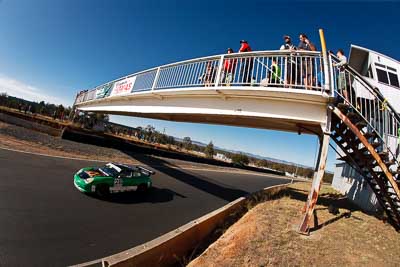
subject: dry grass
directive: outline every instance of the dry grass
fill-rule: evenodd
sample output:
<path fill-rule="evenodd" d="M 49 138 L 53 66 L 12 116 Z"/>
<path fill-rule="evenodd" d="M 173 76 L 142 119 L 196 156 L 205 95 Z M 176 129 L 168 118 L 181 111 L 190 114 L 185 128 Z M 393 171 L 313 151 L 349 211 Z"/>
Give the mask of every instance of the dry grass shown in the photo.
<path fill-rule="evenodd" d="M 137 164 L 137 162 L 128 156 L 115 149 L 104 148 L 86 144 L 78 143 L 71 141 L 65 140 L 18 126 L 5 123 L 0 121 L 0 146 L 6 148 L 19 150 L 29 152 L 68 157 L 86 159 L 90 159 L 108 161 L 121 161 L 133 164 Z"/>
<path fill-rule="evenodd" d="M 398 252 L 400 247 L 400 235 L 389 225 L 372 216 L 363 213 L 351 205 L 329 186 L 323 185 L 319 203 L 316 208 L 318 221 L 321 228 L 317 228 L 312 231 L 310 236 L 299 235 L 296 230 L 301 218 L 301 213 L 310 185 L 309 183 L 298 183 L 290 186 L 282 198 L 261 203 L 257 205 L 247 213 L 236 223 L 231 227 L 199 257 L 190 263 L 189 266 L 327 266 L 359 266 L 363 265 L 372 266 L 399 266 L 400 256 Z M 339 208 L 340 214 L 334 215 L 328 212 L 328 205 L 333 205 Z M 344 215 L 352 213 L 349 217 Z"/>

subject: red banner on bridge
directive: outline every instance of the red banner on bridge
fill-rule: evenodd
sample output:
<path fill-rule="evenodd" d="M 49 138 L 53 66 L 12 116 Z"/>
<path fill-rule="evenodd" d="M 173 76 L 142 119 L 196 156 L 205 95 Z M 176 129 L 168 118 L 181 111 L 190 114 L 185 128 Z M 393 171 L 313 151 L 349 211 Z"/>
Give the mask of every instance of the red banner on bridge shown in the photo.
<path fill-rule="evenodd" d="M 132 77 L 130 77 L 114 83 L 113 90 L 112 88 L 111 96 L 128 94 L 132 91 L 136 78 L 136 76 Z"/>

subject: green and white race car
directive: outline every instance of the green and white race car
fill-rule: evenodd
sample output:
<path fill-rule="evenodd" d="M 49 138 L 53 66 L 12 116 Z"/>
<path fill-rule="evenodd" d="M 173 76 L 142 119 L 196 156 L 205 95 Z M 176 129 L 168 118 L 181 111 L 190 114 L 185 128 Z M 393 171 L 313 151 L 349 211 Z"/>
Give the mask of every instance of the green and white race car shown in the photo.
<path fill-rule="evenodd" d="M 104 166 L 100 167 L 88 167 L 80 169 L 74 176 L 74 186 L 80 191 L 86 193 L 94 193 L 101 197 L 105 197 L 110 193 L 135 190 L 143 193 L 152 187 L 151 175 L 155 175 L 155 172 L 146 168 L 139 166 L 133 166 L 133 167 L 122 164 L 114 163 L 108 163 Z"/>

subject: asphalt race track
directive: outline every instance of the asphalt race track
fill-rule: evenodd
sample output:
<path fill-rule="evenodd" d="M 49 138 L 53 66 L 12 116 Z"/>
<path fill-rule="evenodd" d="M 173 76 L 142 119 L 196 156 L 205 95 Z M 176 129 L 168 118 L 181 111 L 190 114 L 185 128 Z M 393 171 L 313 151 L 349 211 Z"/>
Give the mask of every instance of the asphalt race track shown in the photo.
<path fill-rule="evenodd" d="M 152 239 L 222 206 L 239 197 L 268 186 L 284 183 L 289 180 L 269 177 L 265 174 L 249 174 L 215 171 L 172 168 L 166 159 L 151 167 L 158 173 L 153 177 L 155 190 L 144 196 L 140 196 L 134 192 L 117 194 L 105 201 L 80 193 L 73 185 L 73 173 L 85 166 L 101 165 L 102 163 L 48 157 L 9 151 L 0 148 L 0 266 L 63 266 L 92 260 L 127 249 Z"/>

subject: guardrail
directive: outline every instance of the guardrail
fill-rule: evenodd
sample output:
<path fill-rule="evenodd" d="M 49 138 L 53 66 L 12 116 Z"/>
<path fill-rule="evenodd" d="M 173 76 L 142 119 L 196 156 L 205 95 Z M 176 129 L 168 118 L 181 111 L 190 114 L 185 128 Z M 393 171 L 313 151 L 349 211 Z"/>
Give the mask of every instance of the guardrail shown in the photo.
<path fill-rule="evenodd" d="M 124 266 L 171 266 L 180 265 L 180 260 L 186 256 L 200 245 L 205 242 L 216 229 L 224 224 L 228 218 L 235 214 L 239 214 L 243 211 L 246 204 L 255 200 L 261 200 L 266 201 L 281 193 L 287 186 L 293 183 L 293 180 L 289 183 L 272 186 L 237 199 L 216 210 L 213 211 L 184 225 L 155 239 L 135 247 L 110 256 L 72 266 L 77 267 L 115 266 L 121 267 Z"/>
<path fill-rule="evenodd" d="M 277 87 L 324 91 L 324 78 L 321 52 L 277 50 L 279 51 L 264 51 L 226 54 L 199 58 L 165 65 L 129 75 L 96 87 L 90 90 L 81 91 L 76 97 L 75 104 L 86 102 L 92 100 L 133 94 L 145 91 L 157 91 L 176 88 L 235 86 L 239 87 L 246 86 Z"/>

